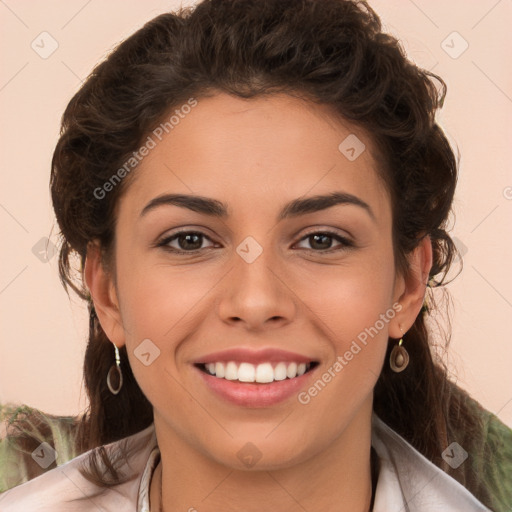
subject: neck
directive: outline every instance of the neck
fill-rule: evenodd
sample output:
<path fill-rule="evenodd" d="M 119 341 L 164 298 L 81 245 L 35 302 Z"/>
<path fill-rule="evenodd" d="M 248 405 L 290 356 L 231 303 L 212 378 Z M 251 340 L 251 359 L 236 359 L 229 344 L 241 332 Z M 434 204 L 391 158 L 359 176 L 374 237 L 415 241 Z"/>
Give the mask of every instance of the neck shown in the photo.
<path fill-rule="evenodd" d="M 355 417 L 339 437 L 321 452 L 303 462 L 284 469 L 253 471 L 242 471 L 221 465 L 207 458 L 176 436 L 170 435 L 170 430 L 155 427 L 162 460 L 155 470 L 150 489 L 151 512 L 173 512 L 177 510 L 199 510 L 203 512 L 237 512 L 241 510 L 252 512 L 267 509 L 279 512 L 369 512 L 372 499 L 372 480 L 370 451 L 371 447 L 371 416 L 361 415 Z"/>

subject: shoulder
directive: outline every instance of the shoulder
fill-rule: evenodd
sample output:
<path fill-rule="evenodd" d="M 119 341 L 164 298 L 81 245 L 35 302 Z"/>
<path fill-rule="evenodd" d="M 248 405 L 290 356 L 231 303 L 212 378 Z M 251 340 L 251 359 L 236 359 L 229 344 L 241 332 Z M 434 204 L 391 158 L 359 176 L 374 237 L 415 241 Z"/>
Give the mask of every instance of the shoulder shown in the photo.
<path fill-rule="evenodd" d="M 151 451 L 156 445 L 156 438 L 154 430 L 154 423 L 147 428 L 131 436 L 104 446 L 104 448 L 109 455 L 119 455 L 124 449 L 133 450 L 133 454 L 129 460 L 123 461 L 121 469 L 126 479 L 124 483 L 107 488 L 101 487 L 89 481 L 81 474 L 79 470 L 95 450 L 91 450 L 80 455 L 62 465 L 5 492 L 0 495 L 0 511 L 5 512 L 25 512 L 29 511 L 46 512 L 84 512 L 88 511 L 114 509 L 120 512 L 135 510 L 142 473 Z"/>
<path fill-rule="evenodd" d="M 372 419 L 372 445 L 379 455 L 380 469 L 376 492 L 375 511 L 392 510 L 397 507 L 417 512 L 458 512 L 462 509 L 466 512 L 484 512 L 490 510 L 462 485 L 426 458 L 404 439 L 387 425 L 374 413 Z M 463 458 L 464 454 L 458 452 L 455 456 Z"/>
<path fill-rule="evenodd" d="M 469 451 L 471 452 L 471 467 L 473 474 L 482 474 L 479 491 L 492 505 L 492 509 L 498 512 L 511 511 L 510 505 L 512 501 L 512 429 L 506 425 L 494 414 L 482 407 L 476 400 L 470 402 L 475 414 L 479 417 L 482 423 L 482 430 L 483 434 L 480 439 L 471 439 Z"/>

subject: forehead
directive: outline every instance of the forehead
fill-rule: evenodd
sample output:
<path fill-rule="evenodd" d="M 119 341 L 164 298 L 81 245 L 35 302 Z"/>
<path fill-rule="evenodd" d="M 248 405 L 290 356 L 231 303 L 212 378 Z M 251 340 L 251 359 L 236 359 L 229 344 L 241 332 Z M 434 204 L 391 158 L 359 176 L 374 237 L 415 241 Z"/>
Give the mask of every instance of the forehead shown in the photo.
<path fill-rule="evenodd" d="M 282 204 L 296 198 L 338 191 L 354 194 L 370 204 L 376 215 L 387 215 L 390 209 L 389 200 L 383 183 L 379 177 L 372 142 L 364 131 L 335 116 L 330 108 L 283 94 L 253 98 L 248 100 L 221 93 L 214 96 L 197 99 L 197 104 L 189 109 L 174 108 L 164 120 L 168 120 L 176 113 L 166 129 L 149 133 L 153 146 L 134 171 L 134 178 L 121 202 L 119 214 L 138 215 L 145 204 L 156 196 L 165 193 L 195 194 L 218 199 L 228 204 L 229 214 L 255 214 L 255 205 L 265 211 L 277 211 Z"/>

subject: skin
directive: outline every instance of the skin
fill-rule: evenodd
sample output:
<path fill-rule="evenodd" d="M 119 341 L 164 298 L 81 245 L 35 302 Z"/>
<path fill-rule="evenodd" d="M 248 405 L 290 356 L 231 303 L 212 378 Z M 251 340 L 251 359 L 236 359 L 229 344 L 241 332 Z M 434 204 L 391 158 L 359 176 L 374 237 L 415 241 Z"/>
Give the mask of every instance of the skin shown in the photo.
<path fill-rule="evenodd" d="M 163 482 L 163 510 L 234 511 L 368 511 L 371 497 L 370 454 L 373 389 L 383 366 L 388 337 L 399 339 L 412 325 L 421 308 L 432 260 L 431 242 L 427 236 L 409 256 L 411 270 L 406 277 L 397 274 L 393 259 L 391 203 L 379 175 L 370 138 L 360 129 L 333 117 L 328 108 L 284 95 L 246 100 L 220 93 L 210 98 L 198 98 L 198 105 L 144 158 L 118 206 L 116 225 L 115 269 L 110 272 L 101 265 L 97 244 L 90 244 L 84 274 L 105 334 L 118 348 L 126 344 L 131 367 L 141 388 L 154 407 L 155 428 L 162 458 L 150 485 L 151 510 L 158 510 L 160 488 Z M 397 302 L 402 308 L 308 405 L 300 404 L 296 396 L 277 405 L 255 408 L 232 405 L 214 394 L 200 380 L 191 362 L 207 353 L 234 347 L 279 348 L 305 354 L 320 362 L 310 385 L 349 349 L 351 342 Z M 351 193 L 370 205 L 374 218 L 360 206 L 345 204 L 277 222 L 276 216 L 287 201 L 335 191 Z M 141 218 L 139 213 L 149 201 L 163 193 L 193 194 L 216 199 L 228 205 L 229 216 L 221 220 L 174 205 L 160 206 Z M 173 254 L 154 244 L 180 227 L 203 231 L 206 235 L 193 247 L 204 247 L 192 255 Z M 352 163 L 337 148 L 352 132 L 366 145 L 366 150 Z M 138 345 L 147 337 L 160 349 L 160 355 L 147 367 L 133 354 Z M 249 235 L 264 249 L 261 255 L 249 265 L 235 249 Z M 262 456 L 252 468 L 246 468 L 236 453 L 248 442 L 255 444 Z M 333 237 L 322 245 L 307 236 L 327 229 L 352 240 L 355 247 L 347 248 Z M 171 246 L 185 251 L 187 246 L 174 239 Z"/>

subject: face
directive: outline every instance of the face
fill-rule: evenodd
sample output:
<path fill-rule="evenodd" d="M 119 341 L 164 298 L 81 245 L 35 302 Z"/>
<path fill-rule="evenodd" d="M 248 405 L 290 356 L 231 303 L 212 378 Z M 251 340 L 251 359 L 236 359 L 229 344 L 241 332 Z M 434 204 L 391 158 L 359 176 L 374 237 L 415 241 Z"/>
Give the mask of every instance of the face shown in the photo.
<path fill-rule="evenodd" d="M 283 95 L 246 100 L 222 94 L 202 99 L 149 152 L 136 169 L 134 179 L 120 201 L 117 214 L 115 256 L 116 285 L 111 287 L 112 309 L 99 317 L 110 339 L 119 346 L 126 344 L 130 363 L 138 383 L 153 406 L 159 427 L 192 449 L 217 462 L 232 467 L 243 467 L 240 448 L 250 441 L 263 456 L 258 467 L 289 467 L 329 448 L 358 416 L 369 417 L 373 388 L 380 373 L 389 336 L 397 338 L 404 281 L 396 275 L 393 256 L 391 207 L 386 189 L 378 175 L 371 142 L 362 130 L 333 118 L 326 108 Z M 338 202 L 307 199 L 337 194 Z M 173 197 L 177 195 L 199 196 L 202 201 Z"/>

